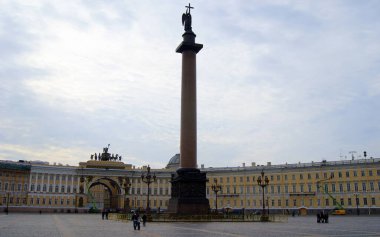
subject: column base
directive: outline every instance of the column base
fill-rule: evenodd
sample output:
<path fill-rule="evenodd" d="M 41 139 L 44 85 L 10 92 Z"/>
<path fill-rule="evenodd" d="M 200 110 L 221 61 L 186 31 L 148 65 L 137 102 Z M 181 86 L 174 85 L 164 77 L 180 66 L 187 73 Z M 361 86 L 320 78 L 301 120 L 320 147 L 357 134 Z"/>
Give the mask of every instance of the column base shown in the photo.
<path fill-rule="evenodd" d="M 210 210 L 209 200 L 206 197 L 206 182 L 208 181 L 206 177 L 206 173 L 194 168 L 179 168 L 176 174 L 172 174 L 172 180 L 171 178 L 172 188 L 171 198 L 169 201 L 168 212 L 178 214 L 190 214 L 195 215 L 208 214 Z"/>

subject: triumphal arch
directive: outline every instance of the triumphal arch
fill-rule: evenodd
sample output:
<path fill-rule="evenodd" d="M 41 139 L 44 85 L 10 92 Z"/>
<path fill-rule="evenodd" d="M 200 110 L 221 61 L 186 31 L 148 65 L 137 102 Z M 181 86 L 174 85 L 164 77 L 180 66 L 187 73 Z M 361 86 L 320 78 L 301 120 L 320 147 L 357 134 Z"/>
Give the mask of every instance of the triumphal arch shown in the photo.
<path fill-rule="evenodd" d="M 77 172 L 80 178 L 80 195 L 78 195 L 78 206 L 89 206 L 95 210 L 101 208 L 117 211 L 123 210 L 128 211 L 130 208 L 130 201 L 128 197 L 129 188 L 131 184 L 129 179 L 132 168 L 132 165 L 123 163 L 122 161 L 122 157 L 117 154 L 116 155 L 109 153 L 109 145 L 103 149 L 103 152 L 92 154 L 87 162 L 80 162 Z"/>

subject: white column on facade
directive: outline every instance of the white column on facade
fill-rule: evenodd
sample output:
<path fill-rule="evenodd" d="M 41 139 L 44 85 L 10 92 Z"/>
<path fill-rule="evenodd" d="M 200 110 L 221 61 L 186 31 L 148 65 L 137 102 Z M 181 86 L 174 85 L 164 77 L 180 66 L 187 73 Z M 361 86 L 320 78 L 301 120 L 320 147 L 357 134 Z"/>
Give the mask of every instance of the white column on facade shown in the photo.
<path fill-rule="evenodd" d="M 73 193 L 74 187 L 74 177 L 76 177 L 72 175 L 71 178 L 71 188 L 70 193 Z"/>
<path fill-rule="evenodd" d="M 54 174 L 53 179 L 53 190 L 51 190 L 55 193 L 56 179 L 56 174 Z"/>
<path fill-rule="evenodd" d="M 28 189 L 30 193 L 31 190 L 32 178 L 33 174 L 29 176 L 29 188 Z"/>
<path fill-rule="evenodd" d="M 35 186 L 34 191 L 37 191 L 38 182 L 38 178 L 39 174 L 37 172 L 35 175 Z"/>
<path fill-rule="evenodd" d="M 50 182 L 50 174 L 46 174 L 47 176 L 47 192 L 49 192 Z"/>
<path fill-rule="evenodd" d="M 77 191 L 75 192 L 79 193 L 80 185 L 80 177 L 76 176 L 77 178 Z"/>
<path fill-rule="evenodd" d="M 61 193 L 62 180 L 62 176 L 63 175 L 59 174 L 59 184 L 58 193 Z"/>
<path fill-rule="evenodd" d="M 68 187 L 68 175 L 65 175 L 65 182 L 64 180 L 65 190 L 64 188 L 65 192 L 66 194 L 68 190 L 67 191 Z"/>

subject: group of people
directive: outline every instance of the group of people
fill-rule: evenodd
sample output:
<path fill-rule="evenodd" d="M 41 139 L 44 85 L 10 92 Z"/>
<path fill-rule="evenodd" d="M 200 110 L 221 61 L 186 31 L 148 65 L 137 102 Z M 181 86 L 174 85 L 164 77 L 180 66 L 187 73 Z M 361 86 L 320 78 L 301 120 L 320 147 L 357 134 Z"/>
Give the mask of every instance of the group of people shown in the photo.
<path fill-rule="evenodd" d="M 317 223 L 328 223 L 328 219 L 329 217 L 328 213 L 321 212 L 317 214 Z"/>
<path fill-rule="evenodd" d="M 144 228 L 146 225 L 147 216 L 144 213 L 142 217 L 141 218 L 138 212 L 134 212 L 131 219 L 133 222 L 134 231 L 135 230 L 140 230 L 140 224 L 142 220 L 143 224 Z"/>

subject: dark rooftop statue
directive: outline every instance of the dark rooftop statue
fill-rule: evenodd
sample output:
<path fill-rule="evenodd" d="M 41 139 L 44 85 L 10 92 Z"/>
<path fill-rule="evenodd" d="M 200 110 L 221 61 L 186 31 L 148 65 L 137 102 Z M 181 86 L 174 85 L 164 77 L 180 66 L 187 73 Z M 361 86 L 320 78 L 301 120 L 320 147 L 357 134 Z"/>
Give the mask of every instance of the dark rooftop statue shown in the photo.
<path fill-rule="evenodd" d="M 190 2 L 188 6 L 184 6 L 187 8 L 185 13 L 183 13 L 182 18 L 182 25 L 184 25 L 184 30 L 187 31 L 191 31 L 192 29 L 191 25 L 192 23 L 191 17 L 190 10 L 194 8 L 190 6 Z"/>

